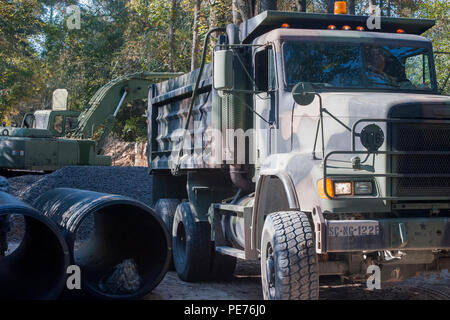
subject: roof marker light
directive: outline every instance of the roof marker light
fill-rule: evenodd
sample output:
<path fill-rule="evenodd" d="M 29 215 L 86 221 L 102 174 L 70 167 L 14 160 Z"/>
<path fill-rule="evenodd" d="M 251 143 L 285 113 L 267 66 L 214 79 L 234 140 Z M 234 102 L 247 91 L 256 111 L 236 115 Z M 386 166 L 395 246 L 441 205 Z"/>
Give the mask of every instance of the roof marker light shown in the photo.
<path fill-rule="evenodd" d="M 334 10 L 334 14 L 347 14 L 347 6 L 346 1 L 336 1 L 335 4 Z"/>
<path fill-rule="evenodd" d="M 337 29 L 336 28 L 336 26 L 334 25 L 330 25 L 329 24 L 328 29 L 333 30 Z"/>
<path fill-rule="evenodd" d="M 397 31 L 395 32 L 400 33 L 405 33 L 405 30 L 401 29 L 397 29 Z"/>
<path fill-rule="evenodd" d="M 360 26 L 358 26 L 357 25 L 356 30 L 360 31 L 364 31 L 365 30 L 364 27 Z"/>
<path fill-rule="evenodd" d="M 289 24 L 285 23 L 284 23 L 280 26 L 283 28 L 288 28 L 291 26 Z"/>
<path fill-rule="evenodd" d="M 351 27 L 347 25 L 345 25 L 341 28 L 344 30 L 351 30 Z"/>

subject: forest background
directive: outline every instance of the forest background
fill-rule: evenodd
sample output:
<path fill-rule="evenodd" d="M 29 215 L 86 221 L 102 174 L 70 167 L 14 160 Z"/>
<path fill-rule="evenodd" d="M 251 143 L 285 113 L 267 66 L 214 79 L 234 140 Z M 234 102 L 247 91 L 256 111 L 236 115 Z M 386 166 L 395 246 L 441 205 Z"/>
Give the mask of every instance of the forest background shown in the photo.
<path fill-rule="evenodd" d="M 200 47 L 206 33 L 210 28 L 244 20 L 259 12 L 260 2 L 252 0 L 40 0 L 0 0 L 0 123 L 7 124 L 20 123 L 24 113 L 34 110 L 51 108 L 52 91 L 58 88 L 66 88 L 69 93 L 69 108 L 76 110 L 83 110 L 94 93 L 103 85 L 117 76 L 140 71 L 167 71 L 188 72 L 199 65 Z M 379 5 L 382 16 L 425 18 L 437 19 L 436 26 L 424 35 L 433 41 L 435 52 L 450 52 L 449 23 L 450 1 L 444 0 L 348 0 L 349 11 L 358 15 L 369 15 L 369 5 Z M 127 105 L 119 114 L 113 130 L 114 136 L 127 141 L 142 141 L 146 139 L 145 102 L 136 101 Z M 322 13 L 333 12 L 334 0 L 278 0 L 278 10 L 289 11 L 305 10 L 309 12 Z M 435 54 L 439 87 L 444 87 L 444 93 L 449 94 L 447 79 L 449 67 L 448 55 Z M 67 22 L 73 12 L 69 7 L 75 5 L 80 11 L 80 28 L 69 28 Z"/>

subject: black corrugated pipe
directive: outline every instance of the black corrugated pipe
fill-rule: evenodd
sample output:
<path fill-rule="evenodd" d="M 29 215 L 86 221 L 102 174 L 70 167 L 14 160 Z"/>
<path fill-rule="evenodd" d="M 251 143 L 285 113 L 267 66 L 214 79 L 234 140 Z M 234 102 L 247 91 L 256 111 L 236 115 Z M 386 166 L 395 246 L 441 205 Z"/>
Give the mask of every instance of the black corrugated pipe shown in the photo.
<path fill-rule="evenodd" d="M 263 12 L 269 10 L 277 10 L 277 0 L 261 0 L 260 3 L 260 12 Z"/>
<path fill-rule="evenodd" d="M 37 211 L 26 204 L 6 193 L 0 191 L 0 217 L 7 215 L 12 219 L 20 216 L 24 222 L 23 237 L 17 248 L 7 256 L 0 256 L 0 299 L 24 299 L 28 300 L 47 299 L 57 299 L 66 286 L 66 274 L 70 259 L 67 244 L 55 224 Z"/>
<path fill-rule="evenodd" d="M 124 196 L 106 194 L 82 190 L 61 188 L 51 190 L 41 196 L 35 201 L 34 206 L 59 225 L 63 232 L 71 254 L 72 262 L 81 268 L 82 289 L 92 297 L 104 299 L 136 299 L 145 295 L 155 288 L 163 278 L 168 270 L 171 254 L 171 243 L 168 232 L 163 222 L 152 209 L 140 202 Z"/>

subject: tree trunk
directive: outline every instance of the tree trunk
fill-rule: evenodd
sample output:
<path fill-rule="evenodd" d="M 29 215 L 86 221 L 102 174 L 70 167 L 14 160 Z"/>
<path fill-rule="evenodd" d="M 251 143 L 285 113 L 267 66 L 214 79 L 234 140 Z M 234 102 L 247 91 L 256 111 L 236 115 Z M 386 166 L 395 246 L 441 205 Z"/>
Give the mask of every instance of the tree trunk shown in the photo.
<path fill-rule="evenodd" d="M 191 71 L 197 68 L 198 67 L 198 63 L 199 41 L 198 33 L 199 25 L 199 15 L 201 4 L 201 0 L 195 0 L 194 9 L 194 15 L 193 34 L 192 43 L 191 64 Z"/>
<path fill-rule="evenodd" d="M 349 9 L 348 7 L 349 14 L 354 15 L 355 15 L 355 0 L 350 0 L 348 3 Z"/>
<path fill-rule="evenodd" d="M 236 4 L 239 10 L 241 16 L 241 20 L 244 21 L 250 19 L 252 16 L 253 18 L 253 1 L 251 0 L 236 0 Z"/>
<path fill-rule="evenodd" d="M 327 12 L 332 14 L 333 12 L 334 14 L 334 0 L 328 0 L 327 5 Z"/>
<path fill-rule="evenodd" d="M 374 0 L 369 0 L 369 15 L 374 15 L 375 13 L 373 9 L 372 11 L 373 6 L 375 5 Z"/>
<path fill-rule="evenodd" d="M 296 3 L 297 7 L 297 11 L 302 12 L 306 12 L 306 0 L 297 0 Z"/>
<path fill-rule="evenodd" d="M 174 72 L 175 70 L 176 47 L 175 42 L 176 41 L 175 36 L 175 26 L 177 15 L 177 1 L 179 0 L 172 0 L 171 13 L 171 15 L 169 27 L 169 45 L 170 49 L 169 56 L 169 65 L 170 71 Z"/>
<path fill-rule="evenodd" d="M 260 0 L 259 11 L 260 12 L 262 12 L 268 10 L 277 10 L 277 1 L 275 0 Z M 254 12 L 256 13 L 257 6 L 257 2 L 259 1 L 253 1 Z"/>
<path fill-rule="evenodd" d="M 238 4 L 238 0 L 232 0 L 232 10 L 233 24 L 238 25 L 242 22 L 242 18 L 240 12 Z"/>

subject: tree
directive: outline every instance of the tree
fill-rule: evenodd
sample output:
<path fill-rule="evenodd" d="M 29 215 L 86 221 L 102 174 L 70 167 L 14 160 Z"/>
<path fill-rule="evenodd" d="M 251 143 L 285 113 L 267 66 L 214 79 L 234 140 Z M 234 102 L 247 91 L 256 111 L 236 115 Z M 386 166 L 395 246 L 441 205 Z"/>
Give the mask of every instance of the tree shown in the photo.
<path fill-rule="evenodd" d="M 41 23 L 39 16 L 42 10 L 41 4 L 36 0 L 17 0 L 15 1 L 1 1 L 0 4 L 0 112 L 0 123 L 10 124 L 14 121 L 19 122 L 20 118 L 14 118 L 14 115 L 18 115 L 23 104 L 33 101 L 34 97 L 39 94 L 42 83 L 42 80 L 39 75 L 42 66 L 33 47 L 33 37 L 40 31 Z"/>
<path fill-rule="evenodd" d="M 334 11 L 334 0 L 328 0 L 327 7 L 327 12 L 329 13 L 333 13 Z"/>
<path fill-rule="evenodd" d="M 297 11 L 302 12 L 306 12 L 307 7 L 306 0 L 297 0 L 296 3 L 297 7 Z"/>
<path fill-rule="evenodd" d="M 169 29 L 169 47 L 170 45 L 169 59 L 170 71 L 175 71 L 175 64 L 174 60 L 176 59 L 176 44 L 175 46 L 176 36 L 175 34 L 176 30 L 176 25 L 178 6 L 178 0 L 171 0 L 171 11 Z"/>
<path fill-rule="evenodd" d="M 242 18 L 240 13 L 239 8 L 238 0 L 232 0 L 232 14 L 233 20 L 232 20 L 234 24 L 238 25 L 242 22 Z"/>
<path fill-rule="evenodd" d="M 354 15 L 355 13 L 355 0 L 350 0 L 348 3 L 348 10 L 349 14 Z"/>
<path fill-rule="evenodd" d="M 416 13 L 419 18 L 437 19 L 435 27 L 425 33 L 426 37 L 432 40 L 435 53 L 436 52 L 442 52 L 435 55 L 436 71 L 437 75 L 438 85 L 444 94 L 450 94 L 450 80 L 448 80 L 450 65 L 450 54 L 443 54 L 446 52 L 450 52 L 450 40 L 448 36 L 450 33 L 449 21 L 450 3 L 445 0 L 434 0 L 421 3 Z"/>
<path fill-rule="evenodd" d="M 191 70 L 195 70 L 198 66 L 198 62 L 199 46 L 200 48 L 199 41 L 199 18 L 201 6 L 201 0 L 195 0 L 194 11 L 193 34 L 192 41 L 192 45 L 191 66 Z"/>
<path fill-rule="evenodd" d="M 174 71 L 187 72 L 198 66 L 201 44 L 207 31 L 214 26 L 224 26 L 232 22 L 237 24 L 254 16 L 269 5 L 275 5 L 275 1 L 263 0 L 94 0 L 88 1 L 70 0 L 3 0 L 0 4 L 0 122 L 20 121 L 20 115 L 27 111 L 50 106 L 52 90 L 63 87 L 69 89 L 69 106 L 73 109 L 83 109 L 98 88 L 117 76 L 140 71 Z M 446 0 L 381 0 L 372 2 L 381 6 L 383 14 L 395 17 L 420 17 L 437 19 L 436 27 L 424 34 L 432 40 L 436 51 L 450 51 L 448 36 L 448 18 L 449 6 Z M 139 137 L 142 133 L 139 128 L 143 125 L 140 116 L 145 110 L 145 104 L 132 103 L 122 109 L 114 132 L 123 137 Z M 333 0 L 277 0 L 279 10 L 288 11 L 305 10 L 320 13 L 333 12 Z M 82 10 L 82 29 L 69 31 L 65 23 L 67 5 L 78 4 Z M 436 62 L 439 85 L 443 87 L 449 68 L 447 55 L 436 55 Z M 367 15 L 370 0 L 347 0 L 349 14 Z M 126 136 L 123 129 L 126 124 L 127 128 Z M 211 60 L 208 54 L 207 63 Z"/>

